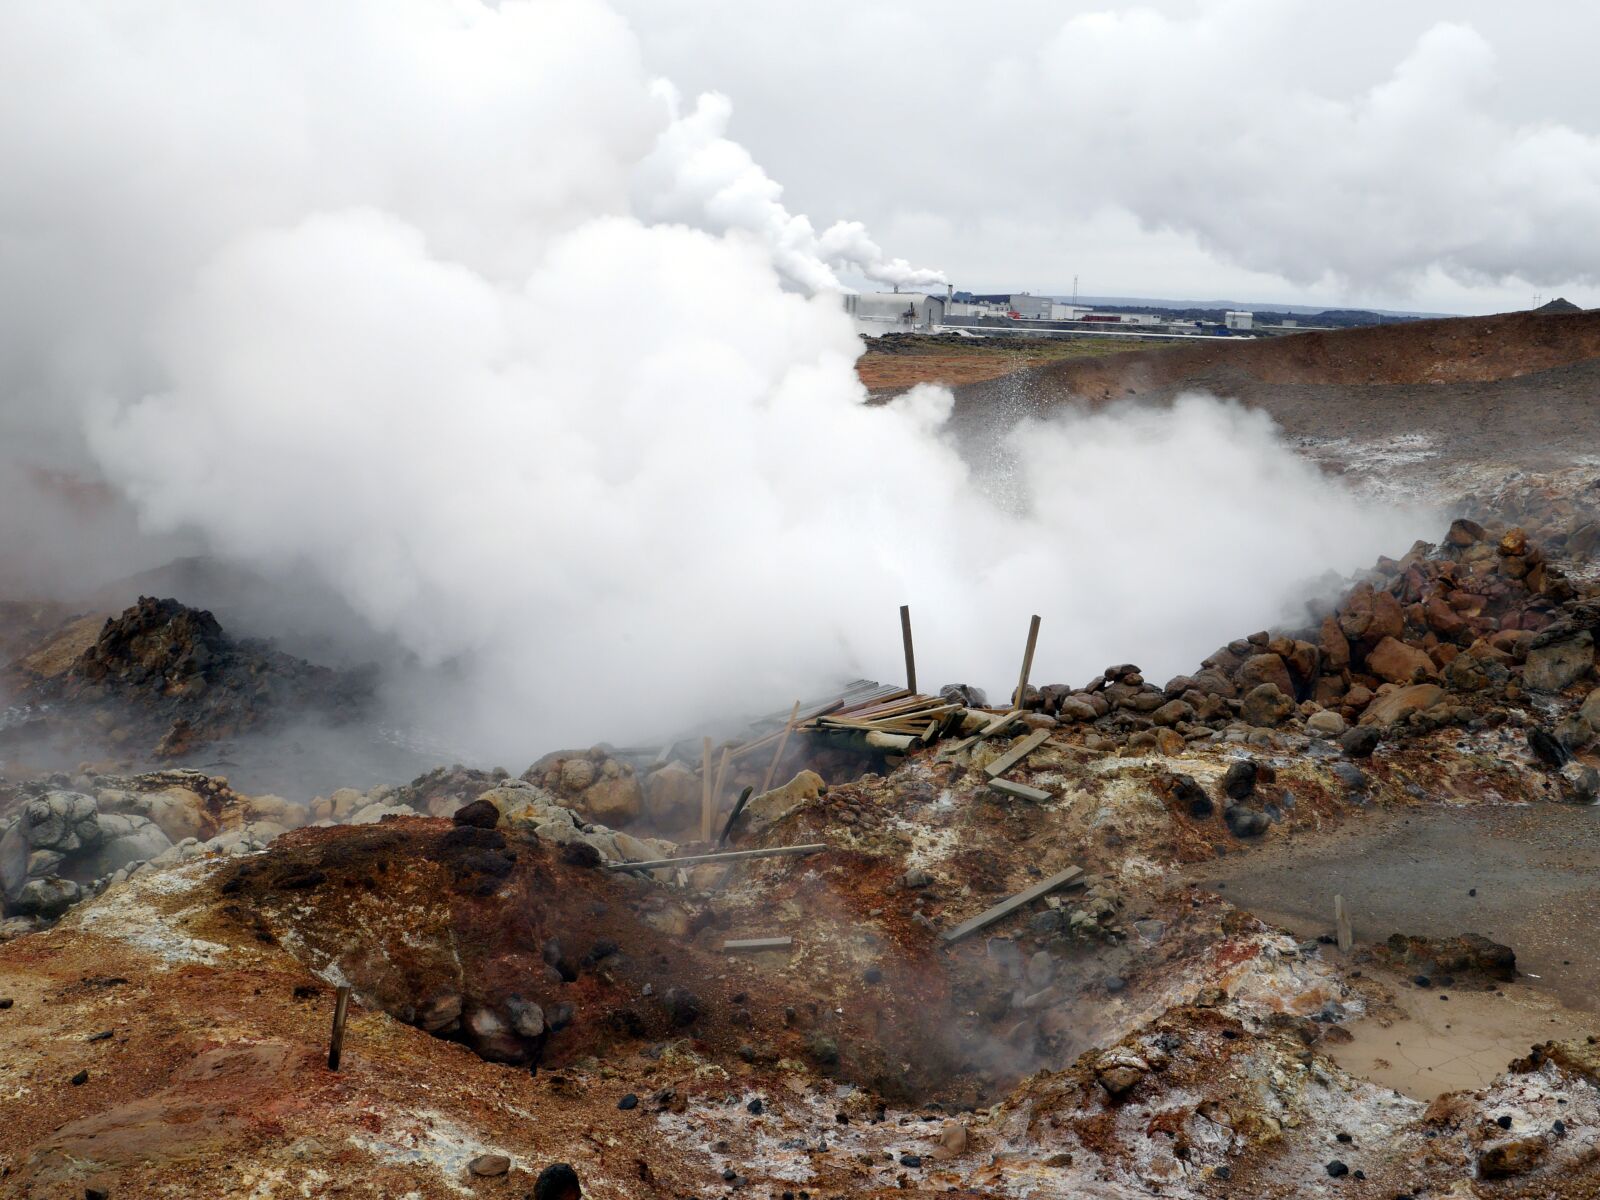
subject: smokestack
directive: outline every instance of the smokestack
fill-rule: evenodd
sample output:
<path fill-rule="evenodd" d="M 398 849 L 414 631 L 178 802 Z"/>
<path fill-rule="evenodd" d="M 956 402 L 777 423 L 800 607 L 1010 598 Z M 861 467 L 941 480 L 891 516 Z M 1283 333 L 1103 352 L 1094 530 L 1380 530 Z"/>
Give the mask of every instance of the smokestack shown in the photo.
<path fill-rule="evenodd" d="M 953 301 L 953 284 L 947 283 L 947 303 Z"/>

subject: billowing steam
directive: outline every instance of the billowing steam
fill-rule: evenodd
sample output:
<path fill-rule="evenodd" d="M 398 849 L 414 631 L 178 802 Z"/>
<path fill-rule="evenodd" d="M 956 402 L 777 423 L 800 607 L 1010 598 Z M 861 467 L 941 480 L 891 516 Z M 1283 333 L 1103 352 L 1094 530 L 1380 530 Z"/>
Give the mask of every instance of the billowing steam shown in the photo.
<path fill-rule="evenodd" d="M 852 369 L 859 344 L 830 284 L 836 267 L 909 283 L 932 277 L 885 258 L 856 225 L 823 231 L 782 208 L 776 186 L 724 133 L 726 102 L 707 98 L 679 116 L 669 89 L 650 81 L 626 27 L 592 0 L 227 4 L 63 2 L 0 12 L 0 72 L 8 79 L 0 149 L 11 169 L 0 203 L 0 374 L 12 423 L 52 407 L 80 418 L 93 459 L 154 531 L 194 531 L 215 552 L 274 574 L 322 580 L 426 663 L 452 665 L 467 685 L 436 700 L 479 745 L 512 760 L 560 740 L 669 731 L 710 712 L 779 706 L 840 672 L 897 673 L 896 605 L 912 602 L 925 677 L 1005 686 L 1031 610 L 1047 621 L 1036 677 L 1076 679 L 1130 657 L 1158 676 L 1188 667 L 1220 641 L 1281 617 L 1317 572 L 1410 544 L 1402 516 L 1369 511 L 1282 447 L 1265 417 L 1207 399 L 1024 426 L 1010 440 L 1013 477 L 992 493 L 943 433 L 949 393 L 922 387 L 891 406 L 870 407 Z"/>

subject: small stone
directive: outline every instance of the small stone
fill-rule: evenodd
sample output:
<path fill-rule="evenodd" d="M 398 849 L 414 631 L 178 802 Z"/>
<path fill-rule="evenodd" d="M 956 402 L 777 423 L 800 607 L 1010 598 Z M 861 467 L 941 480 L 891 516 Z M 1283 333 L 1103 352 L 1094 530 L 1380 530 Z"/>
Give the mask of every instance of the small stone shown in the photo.
<path fill-rule="evenodd" d="M 476 1157 L 468 1163 L 468 1170 L 472 1175 L 480 1177 L 496 1177 L 507 1174 L 510 1169 L 511 1161 L 509 1157 L 499 1154 L 486 1154 Z"/>
<path fill-rule="evenodd" d="M 7 1010 L 13 1007 L 14 1003 L 14 999 L 9 997 L 0 998 L 0 1010 Z"/>
<path fill-rule="evenodd" d="M 900 1165 L 909 1168 L 920 1168 L 922 1164 L 922 1160 L 920 1156 L 915 1154 L 905 1153 L 900 1156 L 899 1161 Z"/>
<path fill-rule="evenodd" d="M 1496 1119 L 1496 1123 L 1501 1129 L 1510 1130 L 1512 1123 L 1512 1118 L 1508 1115 L 1502 1115 Z"/>
<path fill-rule="evenodd" d="M 629 1111 L 637 1107 L 639 1102 L 636 1094 L 632 1093 L 628 1093 L 619 1100 L 617 1107 L 623 1111 Z"/>
<path fill-rule="evenodd" d="M 1413 982 L 1417 987 L 1425 989 L 1431 987 L 1431 982 L 1430 978 L 1424 975 L 1418 975 L 1413 978 Z"/>
<path fill-rule="evenodd" d="M 110 1030 L 105 1030 L 89 1036 L 85 1041 L 92 1043 L 108 1040 L 114 1036 L 114 1032 Z"/>
<path fill-rule="evenodd" d="M 882 981 L 883 974 L 880 968 L 875 965 L 866 969 L 863 975 L 864 980 L 869 984 L 876 984 Z"/>
<path fill-rule="evenodd" d="M 86 1069 L 80 1071 L 69 1079 L 69 1083 L 73 1086 L 80 1086 L 86 1083 L 89 1078 L 89 1073 Z"/>
<path fill-rule="evenodd" d="M 1349 1173 L 1349 1168 L 1345 1163 L 1339 1160 L 1332 1160 L 1326 1166 L 1326 1171 L 1329 1176 L 1335 1178 L 1343 1177 Z"/>
<path fill-rule="evenodd" d="M 746 1106 L 748 1112 L 754 1115 L 761 1115 L 765 1109 L 761 1098 L 754 1098 Z"/>

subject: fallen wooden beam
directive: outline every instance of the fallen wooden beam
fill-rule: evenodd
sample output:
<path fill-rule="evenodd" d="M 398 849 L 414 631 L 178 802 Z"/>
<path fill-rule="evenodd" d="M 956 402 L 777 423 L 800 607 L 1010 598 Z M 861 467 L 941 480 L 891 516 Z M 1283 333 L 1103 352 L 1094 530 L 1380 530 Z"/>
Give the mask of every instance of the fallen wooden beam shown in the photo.
<path fill-rule="evenodd" d="M 1050 730 L 1040 729 L 1029 735 L 999 758 L 988 764 L 984 769 L 990 778 L 997 778 L 1019 763 L 1047 740 Z"/>
<path fill-rule="evenodd" d="M 722 947 L 725 953 L 753 952 L 786 949 L 792 947 L 792 938 L 785 936 L 777 937 L 725 940 Z"/>
<path fill-rule="evenodd" d="M 1007 899 L 958 926 L 941 934 L 941 940 L 947 944 L 953 943 L 987 927 L 1055 890 L 1080 882 L 1084 873 L 1080 867 L 1072 866 Z"/>
<path fill-rule="evenodd" d="M 908 691 L 916 692 L 916 677 L 909 606 L 903 604 L 900 608 L 900 613 L 906 673 L 906 687 Z"/>
<path fill-rule="evenodd" d="M 817 843 L 759 849 L 707 853 L 667 859 L 605 864 L 605 869 L 612 871 L 644 871 L 710 862 L 724 862 L 782 856 L 803 856 L 822 852 L 830 848 L 825 844 Z"/>
<path fill-rule="evenodd" d="M 1015 798 L 1027 800 L 1036 803 L 1044 803 L 1054 798 L 1050 792 L 1017 782 L 1004 779 L 992 779 L 988 785 L 990 790 Z"/>

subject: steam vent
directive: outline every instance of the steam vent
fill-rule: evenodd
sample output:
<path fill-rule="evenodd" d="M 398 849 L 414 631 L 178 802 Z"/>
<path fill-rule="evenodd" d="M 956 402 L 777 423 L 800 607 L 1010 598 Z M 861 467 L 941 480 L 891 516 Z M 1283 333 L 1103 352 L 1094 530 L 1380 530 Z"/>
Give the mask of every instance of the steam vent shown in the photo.
<path fill-rule="evenodd" d="M 1595 1200 L 1600 1184 L 1600 93 L 1589 87 L 1600 9 L 1556 4 L 1531 22 L 1502 5 L 1187 3 L 660 4 L 659 0 L 12 0 L 0 22 L 0 1200 Z"/>

